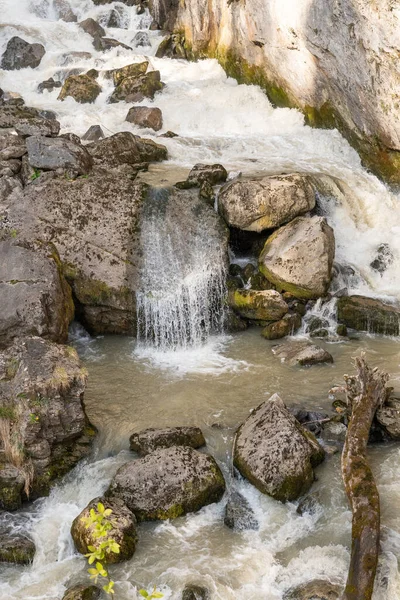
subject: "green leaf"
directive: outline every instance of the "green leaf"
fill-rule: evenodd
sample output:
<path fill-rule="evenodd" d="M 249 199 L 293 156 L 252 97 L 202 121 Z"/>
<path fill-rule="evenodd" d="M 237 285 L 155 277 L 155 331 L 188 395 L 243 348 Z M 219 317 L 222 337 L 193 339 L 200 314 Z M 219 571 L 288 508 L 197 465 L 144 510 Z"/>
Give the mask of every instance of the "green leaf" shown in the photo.
<path fill-rule="evenodd" d="M 98 513 L 99 512 L 100 514 L 104 513 L 105 509 L 104 505 L 100 502 L 97 504 Z"/>
<path fill-rule="evenodd" d="M 149 597 L 149 593 L 146 590 L 142 589 L 138 591 L 140 592 L 139 593 L 142 597 L 147 598 Z"/>
<path fill-rule="evenodd" d="M 165 595 L 160 592 L 156 592 L 152 594 L 151 598 L 163 598 L 164 596 Z"/>

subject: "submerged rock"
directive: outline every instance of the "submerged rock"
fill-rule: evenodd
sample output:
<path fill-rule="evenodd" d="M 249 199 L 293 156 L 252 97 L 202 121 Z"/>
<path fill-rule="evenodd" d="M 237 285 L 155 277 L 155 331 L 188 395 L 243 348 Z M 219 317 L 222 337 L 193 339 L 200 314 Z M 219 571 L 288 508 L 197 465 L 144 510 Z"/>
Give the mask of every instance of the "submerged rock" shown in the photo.
<path fill-rule="evenodd" d="M 294 341 L 286 342 L 273 347 L 272 352 L 283 362 L 291 366 L 309 366 L 321 363 L 333 363 L 333 357 L 324 349 L 306 340 L 296 340 Z"/>
<path fill-rule="evenodd" d="M 323 449 L 312 434 L 301 426 L 288 410 L 278 395 L 274 394 L 271 398 L 257 407 L 241 426 L 237 432 L 234 448 L 234 464 L 240 472 L 244 476 L 263 493 L 283 502 L 295 500 L 307 491 L 311 486 L 314 480 L 313 468 L 323 461 L 325 454 Z"/>
<path fill-rule="evenodd" d="M 335 250 L 335 241 L 333 231 L 323 217 L 313 216 L 315 217 L 298 217 L 272 234 L 268 239 L 260 256 L 259 267 L 264 276 L 275 285 L 277 289 L 287 291 L 297 298 L 317 298 L 325 295 L 330 284 Z"/>
<path fill-rule="evenodd" d="M 300 328 L 302 323 L 302 320 L 300 315 L 296 313 L 288 313 L 280 320 L 269 324 L 261 330 L 261 334 L 263 337 L 269 340 L 279 339 L 294 334 L 296 330 Z"/>
<path fill-rule="evenodd" d="M 89 173 L 93 164 L 93 160 L 90 154 L 83 146 L 65 138 L 49 138 L 42 136 L 32 136 L 27 139 L 27 147 L 29 164 L 33 167 L 38 169 L 51 170 L 61 169 L 74 171 L 80 175 L 85 175 Z"/>
<path fill-rule="evenodd" d="M 93 546 L 97 548 L 102 541 L 94 535 L 94 527 L 87 528 L 83 519 L 88 517 L 91 509 L 97 510 L 97 504 L 102 503 L 106 510 L 111 508 L 112 512 L 108 520 L 113 525 L 107 534 L 108 538 L 113 540 L 120 545 L 120 553 L 108 552 L 103 562 L 110 564 L 114 564 L 128 560 L 132 557 L 136 549 L 137 535 L 136 519 L 134 515 L 125 505 L 122 501 L 116 498 L 109 499 L 100 497 L 92 500 L 84 510 L 74 519 L 71 529 L 71 534 L 76 548 L 81 554 L 85 554 L 89 552 L 88 546 Z"/>
<path fill-rule="evenodd" d="M 6 49 L 2 57 L 1 64 L 1 68 L 8 70 L 17 70 L 29 67 L 36 68 L 40 63 L 45 53 L 45 49 L 43 45 L 38 43 L 30 44 L 18 36 L 14 36 L 8 41 Z"/>
<path fill-rule="evenodd" d="M 97 587 L 93 585 L 83 584 L 78 584 L 66 590 L 62 600 L 97 600 L 100 596 L 101 590 Z"/>
<path fill-rule="evenodd" d="M 284 600 L 339 600 L 342 593 L 342 587 L 323 580 L 316 580 L 314 581 L 308 582 L 290 590 L 284 595 Z"/>
<path fill-rule="evenodd" d="M 204 587 L 196 585 L 190 584 L 184 588 L 182 595 L 182 600 L 210 600 L 210 595 L 208 589 Z"/>
<path fill-rule="evenodd" d="M 259 528 L 259 524 L 249 503 L 245 497 L 234 489 L 230 494 L 225 510 L 224 524 L 231 529 L 240 531 L 247 530 L 256 530 Z"/>
<path fill-rule="evenodd" d="M 297 514 L 303 515 L 306 513 L 311 514 L 315 514 L 321 507 L 320 496 L 318 492 L 314 492 L 307 495 L 301 499 L 296 510 Z"/>
<path fill-rule="evenodd" d="M 245 230 L 260 232 L 266 229 L 275 228 L 315 208 L 315 190 L 311 176 L 296 174 L 271 176 L 255 179 L 237 179 L 225 186 L 220 192 L 218 202 L 219 211 L 229 226 Z"/>
<path fill-rule="evenodd" d="M 60 81 L 56 81 L 52 78 L 49 78 L 49 79 L 42 82 L 38 85 L 38 92 L 40 93 L 44 93 L 42 92 L 47 91 L 51 92 L 55 89 L 63 87 L 62 86 L 62 82 Z"/>
<path fill-rule="evenodd" d="M 53 5 L 57 15 L 57 18 L 65 21 L 66 22 L 77 22 L 77 17 L 67 0 L 54 0 Z"/>
<path fill-rule="evenodd" d="M 146 31 L 138 31 L 132 41 L 132 43 L 136 48 L 141 47 L 145 48 L 150 47 L 151 47 L 151 43 L 149 35 Z"/>
<path fill-rule="evenodd" d="M 130 444 L 130 449 L 144 456 L 158 449 L 167 448 L 174 446 L 189 446 L 195 449 L 202 447 L 206 444 L 202 431 L 197 427 L 182 426 L 184 427 L 172 427 L 161 429 L 154 429 L 150 428 L 131 435 L 129 440 Z"/>
<path fill-rule="evenodd" d="M 282 318 L 288 312 L 288 307 L 280 293 L 274 290 L 262 290 L 264 291 L 252 290 L 238 289 L 228 293 L 228 301 L 229 305 L 244 318 L 265 321 L 276 321 Z"/>
<path fill-rule="evenodd" d="M 65 81 L 57 99 L 62 101 L 71 96 L 77 103 L 93 103 L 101 92 L 101 87 L 94 78 L 87 74 L 83 74 L 79 75 L 70 75 Z"/>
<path fill-rule="evenodd" d="M 347 296 L 339 298 L 337 304 L 337 313 L 339 322 L 352 329 L 386 335 L 399 335 L 400 331 L 400 307 L 393 304 L 389 304 L 378 299 L 371 298 L 355 295 L 357 296 Z"/>
<path fill-rule="evenodd" d="M 4 533 L 0 531 L 0 562 L 14 563 L 23 565 L 32 563 L 35 555 L 36 549 L 33 541 L 27 537 L 20 534 Z"/>
<path fill-rule="evenodd" d="M 203 454 L 189 447 L 182 446 L 157 450 L 138 460 L 132 461 L 121 467 L 113 479 L 107 493 L 109 497 L 122 499 L 139 521 L 176 518 L 190 512 L 194 512 L 206 505 L 221 500 L 225 490 L 225 484 L 223 476 L 216 462 L 213 457 Z"/>
<path fill-rule="evenodd" d="M 379 273 L 383 274 L 386 270 L 394 261 L 394 257 L 389 245 L 386 243 L 382 243 L 377 249 L 377 253 L 376 257 L 370 264 L 371 268 Z"/>
<path fill-rule="evenodd" d="M 153 129 L 154 131 L 158 131 L 162 128 L 163 122 L 162 113 L 160 109 L 155 107 L 153 108 L 141 106 L 137 106 L 130 109 L 126 118 L 126 121 L 136 124 L 140 127 Z"/>

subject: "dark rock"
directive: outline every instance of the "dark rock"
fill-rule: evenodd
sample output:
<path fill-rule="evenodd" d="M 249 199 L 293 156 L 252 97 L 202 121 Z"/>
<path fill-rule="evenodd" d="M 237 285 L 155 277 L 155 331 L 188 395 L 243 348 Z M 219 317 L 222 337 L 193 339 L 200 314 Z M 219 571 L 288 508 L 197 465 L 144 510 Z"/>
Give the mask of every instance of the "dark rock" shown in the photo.
<path fill-rule="evenodd" d="M 97 79 L 99 76 L 99 71 L 95 69 L 90 69 L 86 74 L 87 76 L 93 79 Z"/>
<path fill-rule="evenodd" d="M 201 184 L 199 192 L 199 197 L 204 200 L 212 206 L 214 206 L 215 202 L 215 195 L 214 190 L 211 184 L 207 181 L 203 181 Z"/>
<path fill-rule="evenodd" d="M 372 269 L 382 274 L 386 271 L 386 269 L 394 262 L 394 257 L 389 245 L 390 244 L 384 243 L 377 248 L 377 254 L 376 258 L 372 261 L 370 265 Z"/>
<path fill-rule="evenodd" d="M 325 338 L 329 337 L 329 331 L 326 329 L 317 329 L 319 330 L 314 330 L 310 335 L 311 338 Z"/>
<path fill-rule="evenodd" d="M 226 181 L 228 175 L 226 170 L 223 166 L 219 164 L 209 165 L 200 164 L 196 164 L 191 170 L 188 176 L 187 180 L 191 185 L 196 186 L 200 186 L 205 180 L 212 185 L 220 184 Z"/>
<path fill-rule="evenodd" d="M 400 331 L 400 307 L 396 305 L 387 303 L 380 300 L 357 295 L 339 298 L 337 303 L 338 321 L 349 328 L 361 331 L 366 331 L 386 335 L 399 335 Z"/>
<path fill-rule="evenodd" d="M 83 141 L 96 142 L 104 138 L 106 136 L 105 135 L 100 125 L 92 125 L 83 136 L 82 139 Z"/>
<path fill-rule="evenodd" d="M 139 106 L 137 107 L 133 107 L 130 109 L 126 118 L 126 121 L 136 124 L 140 127 L 153 129 L 155 131 L 159 131 L 162 127 L 163 124 L 162 113 L 160 109 L 155 107 L 150 108 L 150 107 Z"/>
<path fill-rule="evenodd" d="M 51 78 L 47 80 L 46 80 L 39 84 L 38 88 L 38 92 L 41 93 L 46 90 L 50 92 L 54 90 L 55 89 L 62 87 L 62 83 L 60 81 L 56 81 L 52 78 Z"/>
<path fill-rule="evenodd" d="M 170 138 L 179 137 L 178 134 L 175 133 L 171 131 L 167 131 L 159 136 L 160 137 Z"/>
<path fill-rule="evenodd" d="M 129 64 L 123 67 L 106 71 L 105 75 L 107 79 L 112 78 L 115 86 L 118 86 L 125 79 L 130 77 L 134 78 L 138 78 L 146 73 L 149 64 L 148 60 L 140 63 L 135 63 Z"/>
<path fill-rule="evenodd" d="M 124 28 L 124 13 L 120 10 L 114 8 L 110 12 L 107 19 L 107 24 L 105 25 L 109 28 Z"/>
<path fill-rule="evenodd" d="M 333 357 L 324 349 L 305 340 L 300 340 L 298 341 L 288 341 L 282 344 L 273 347 L 272 352 L 283 362 L 291 366 L 301 365 L 302 366 L 309 366 L 321 363 L 333 363 Z"/>
<path fill-rule="evenodd" d="M 310 431 L 316 436 L 320 434 L 323 427 L 321 422 L 328 418 L 328 414 L 295 407 L 290 409 L 291 414 L 305 427 Z"/>
<path fill-rule="evenodd" d="M 143 48 L 151 47 L 151 44 L 149 36 L 147 32 L 145 31 L 138 31 L 132 41 L 133 46 L 137 48 L 140 47 L 145 47 Z"/>
<path fill-rule="evenodd" d="M 105 36 L 105 31 L 103 27 L 96 21 L 92 18 L 88 18 L 83 21 L 79 23 L 79 26 L 87 33 L 94 38 L 101 37 Z"/>
<path fill-rule="evenodd" d="M 161 429 L 147 429 L 138 433 L 135 433 L 130 436 L 130 449 L 144 456 L 155 450 L 163 448 L 168 448 L 174 446 L 189 446 L 195 449 L 199 448 L 206 444 L 202 431 L 197 427 L 182 426 L 184 427 L 173 427 Z"/>
<path fill-rule="evenodd" d="M 24 138 L 10 134 L 0 136 L 0 161 L 6 161 L 10 159 L 17 159 L 22 157 L 27 152 L 26 145 Z"/>
<path fill-rule="evenodd" d="M 21 161 L 16 159 L 10 159 L 6 160 L 0 161 L 0 177 L 5 177 L 12 178 L 21 171 Z"/>
<path fill-rule="evenodd" d="M 269 340 L 279 339 L 284 337 L 289 336 L 294 334 L 296 330 L 300 328 L 302 323 L 301 317 L 296 313 L 287 313 L 281 320 L 271 323 L 262 329 L 261 334 L 263 337 Z"/>
<path fill-rule="evenodd" d="M 340 324 L 339 324 L 336 329 L 336 333 L 338 336 L 345 337 L 348 335 L 348 331 L 346 325 Z"/>
<path fill-rule="evenodd" d="M 154 99 L 156 92 L 162 90 L 164 86 L 160 79 L 160 71 L 151 71 L 141 76 L 132 76 L 126 77 L 118 84 L 110 98 L 109 103 L 115 103 L 120 101 L 131 102 L 140 102 L 146 98 Z"/>
<path fill-rule="evenodd" d="M 97 600 L 100 596 L 101 590 L 97 587 L 93 585 L 83 584 L 78 584 L 66 590 L 62 600 Z"/>
<path fill-rule="evenodd" d="M 166 37 L 160 44 L 156 52 L 156 57 L 159 58 L 164 58 L 164 57 L 180 59 L 188 59 L 188 55 L 186 51 L 185 44 L 185 39 L 183 35 L 178 33 L 174 33 Z"/>
<path fill-rule="evenodd" d="M 229 307 L 226 308 L 225 315 L 224 330 L 228 333 L 236 333 L 248 329 L 248 322 L 240 317 L 234 310 Z"/>
<path fill-rule="evenodd" d="M 93 38 L 93 45 L 97 51 L 106 51 L 114 48 L 119 47 L 129 50 L 133 49 L 129 46 L 112 38 L 98 37 Z"/>
<path fill-rule="evenodd" d="M 40 63 L 45 53 L 45 49 L 43 45 L 37 43 L 31 44 L 19 37 L 15 36 L 9 40 L 5 51 L 2 57 L 1 67 L 6 70 L 17 70 L 29 67 L 36 68 Z"/>
<path fill-rule="evenodd" d="M 339 600 L 342 594 L 342 588 L 327 581 L 321 580 L 315 580 L 301 585 L 286 592 L 284 596 L 284 600 Z"/>
<path fill-rule="evenodd" d="M 210 595 L 208 589 L 204 587 L 196 585 L 190 584 L 184 588 L 182 595 L 182 600 L 210 600 Z"/>
<path fill-rule="evenodd" d="M 329 327 L 329 322 L 327 319 L 315 316 L 312 316 L 307 322 L 307 327 L 306 329 L 308 333 L 311 333 L 321 329 Z"/>
<path fill-rule="evenodd" d="M 309 494 L 301 499 L 296 510 L 297 514 L 303 515 L 306 513 L 313 515 L 321 508 L 320 496 L 318 492 L 314 492 Z"/>
<path fill-rule="evenodd" d="M 136 516 L 139 521 L 176 518 L 190 512 L 196 511 L 208 504 L 220 501 L 226 488 L 223 476 L 215 460 L 210 456 L 201 453 L 189 447 L 181 446 L 157 450 L 138 460 L 132 461 L 121 467 L 113 479 L 107 492 L 107 496 L 121 498 L 128 507 Z"/>
<path fill-rule="evenodd" d="M 400 399 L 391 398 L 380 408 L 376 412 L 375 418 L 379 425 L 384 431 L 387 437 L 390 439 L 398 441 L 400 440 Z"/>
<path fill-rule="evenodd" d="M 62 169 L 66 170 L 71 169 L 82 175 L 89 173 L 93 164 L 93 159 L 87 150 L 81 145 L 67 139 L 61 138 L 48 138 L 41 136 L 32 136 L 27 139 L 27 146 L 29 162 L 32 167 L 39 169 L 49 170 Z"/>
<path fill-rule="evenodd" d="M 95 80 L 95 79 L 87 74 L 80 75 L 70 75 L 65 81 L 58 98 L 61 101 L 70 96 L 77 102 L 82 103 L 93 103 L 101 91 L 101 87 Z"/>
<path fill-rule="evenodd" d="M 113 167 L 125 164 L 132 165 L 138 165 L 142 163 L 163 160 L 167 159 L 167 151 L 166 147 L 155 143 L 151 140 L 146 139 L 136 136 L 129 132 L 120 132 L 96 143 L 85 146 L 94 159 L 96 163 Z"/>
<path fill-rule="evenodd" d="M 25 484 L 25 477 L 22 471 L 18 468 L 8 463 L 0 464 L 0 510 L 14 511 L 22 507 L 22 495 Z M 3 415 L 2 418 L 6 420 L 7 416 L 12 417 L 13 415 L 13 407 L 1 406 Z M 6 376 L 10 376 L 6 371 Z"/>
<path fill-rule="evenodd" d="M 230 494 L 226 507 L 225 512 L 224 522 L 227 527 L 240 531 L 247 530 L 256 530 L 259 528 L 259 524 L 249 503 L 245 497 L 234 489 Z"/>
<path fill-rule="evenodd" d="M 324 460 L 325 452 L 311 433 L 302 427 L 288 410 L 279 396 L 275 394 L 268 400 L 255 409 L 239 429 L 236 436 L 234 448 L 234 464 L 241 474 L 245 477 L 263 493 L 283 502 L 295 500 L 310 488 L 314 479 L 313 469 Z"/>
<path fill-rule="evenodd" d="M 94 536 L 94 527 L 87 528 L 83 519 L 88 517 L 91 509 L 97 510 L 98 503 L 102 503 L 106 509 L 111 509 L 112 513 L 108 519 L 112 526 L 107 535 L 120 545 L 120 553 L 109 552 L 103 561 L 108 564 L 114 564 L 128 560 L 132 557 L 136 549 L 137 535 L 136 519 L 134 515 L 125 505 L 121 500 L 104 498 L 99 497 L 92 500 L 84 510 L 74 519 L 71 529 L 71 534 L 76 548 L 81 554 L 85 554 L 89 552 L 88 546 L 97 547 L 102 541 Z"/>
<path fill-rule="evenodd" d="M 0 532 L 0 562 L 14 563 L 23 565 L 32 563 L 35 555 L 36 550 L 34 542 L 26 536 L 11 534 Z"/>

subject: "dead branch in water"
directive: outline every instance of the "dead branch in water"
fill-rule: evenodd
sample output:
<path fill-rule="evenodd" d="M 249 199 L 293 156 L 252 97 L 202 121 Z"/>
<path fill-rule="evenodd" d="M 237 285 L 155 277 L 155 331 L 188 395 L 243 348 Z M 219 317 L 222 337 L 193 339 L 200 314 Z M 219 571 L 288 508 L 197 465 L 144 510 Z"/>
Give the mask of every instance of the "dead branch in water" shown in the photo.
<path fill-rule="evenodd" d="M 379 548 L 380 528 L 380 509 L 379 496 L 372 472 L 367 460 L 366 451 L 371 425 L 376 411 L 386 400 L 388 393 L 386 386 L 389 376 L 375 368 L 368 367 L 363 354 L 361 358 L 356 358 L 355 364 L 357 372 L 355 376 L 345 375 L 347 401 L 351 415 L 342 456 L 342 475 L 346 492 L 352 511 L 352 536 L 351 559 L 343 600 L 371 600 L 376 572 Z"/>

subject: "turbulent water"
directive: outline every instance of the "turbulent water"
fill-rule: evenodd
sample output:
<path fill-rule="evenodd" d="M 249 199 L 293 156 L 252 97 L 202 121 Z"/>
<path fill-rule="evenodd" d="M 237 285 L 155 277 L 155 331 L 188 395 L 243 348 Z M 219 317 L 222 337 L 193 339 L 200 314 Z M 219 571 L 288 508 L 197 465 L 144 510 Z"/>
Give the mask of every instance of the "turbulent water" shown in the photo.
<path fill-rule="evenodd" d="M 298 516 L 295 503 L 283 505 L 262 495 L 246 482 L 230 481 L 233 430 L 254 406 L 276 391 L 289 403 L 322 409 L 329 407 L 328 391 L 350 369 L 350 359 L 364 348 L 370 361 L 394 374 L 399 368 L 398 341 L 370 336 L 327 345 L 335 360 L 335 365 L 307 370 L 292 369 L 278 362 L 256 329 L 228 339 L 222 335 L 206 337 L 220 327 L 224 258 L 212 251 L 199 230 L 190 241 L 170 224 L 159 230 L 164 191 L 150 205 L 142 230 L 147 240 L 139 303 L 142 341 L 150 338 L 166 351 L 160 353 L 122 338 L 92 339 L 79 331 L 72 337 L 91 375 L 86 400 L 88 415 L 100 430 L 97 448 L 91 460 L 77 467 L 47 498 L 36 502 L 21 515 L 2 515 L 2 525 L 30 530 L 38 550 L 32 567 L 1 566 L 1 600 L 53 600 L 61 598 L 67 586 L 85 579 L 85 561 L 75 553 L 69 531 L 71 521 L 92 497 L 103 492 L 117 468 L 131 456 L 127 451 L 129 433 L 149 426 L 196 424 L 204 429 L 210 451 L 219 459 L 229 484 L 239 487 L 254 509 L 261 526 L 260 532 L 236 533 L 224 527 L 222 518 L 225 500 L 177 521 L 141 526 L 139 548 L 131 561 L 112 568 L 119 600 L 135 599 L 137 587 L 159 586 L 167 599 L 178 600 L 185 582 L 203 583 L 211 590 L 213 600 L 280 600 L 290 586 L 319 577 L 343 584 L 349 562 L 350 515 L 340 481 L 338 454 L 318 469 L 315 487 L 320 492 L 321 508 L 313 515 Z M 90 38 L 74 23 L 57 22 L 52 0 L 0 0 L 0 54 L 13 34 L 45 45 L 46 53 L 38 69 L 0 73 L 0 87 L 21 94 L 28 105 L 56 111 L 63 130 L 83 135 L 90 126 L 99 123 L 107 134 L 125 130 L 149 137 L 149 132 L 124 121 L 129 107 L 124 103 L 106 104 L 113 87 L 102 72 L 147 58 L 152 68 L 160 70 L 166 89 L 144 105 L 156 105 L 163 111 L 164 129 L 178 133 L 180 137 L 164 140 L 170 155 L 167 165 L 155 165 L 145 177 L 157 183 L 182 179 L 195 162 L 221 162 L 228 170 L 247 174 L 297 171 L 332 175 L 344 193 L 320 197 L 320 206 L 335 230 L 338 263 L 354 267 L 355 275 L 342 281 L 351 291 L 399 298 L 400 220 L 397 196 L 361 167 L 359 157 L 338 132 L 314 130 L 304 126 L 302 115 L 293 109 L 273 109 L 260 88 L 240 85 L 227 77 L 214 59 L 194 63 L 153 57 L 161 34 L 149 30 L 151 15 L 136 15 L 136 8 L 117 3 L 95 7 L 90 0 L 69 0 L 79 20 L 94 16 L 104 25 L 111 8 L 119 8 L 122 29 L 107 29 L 107 35 L 131 46 L 138 31 L 148 32 L 150 46 L 132 51 L 117 49 L 97 54 Z M 400 500 L 400 459 L 398 446 L 375 447 L 370 453 L 382 496 L 382 552 L 374 600 L 400 599 L 400 521 L 397 510 Z M 57 101 L 58 91 L 37 93 L 37 84 L 50 77 L 62 80 L 73 70 L 84 72 L 94 67 L 99 70 L 102 92 L 93 105 L 77 105 L 74 100 Z M 381 276 L 369 266 L 382 242 L 389 244 L 395 260 Z M 315 311 L 334 322 L 334 305 L 316 305 Z M 210 288 L 214 295 L 213 306 L 208 305 Z M 186 262 L 178 249 L 184 242 Z M 400 389 L 398 377 L 392 383 Z"/>

